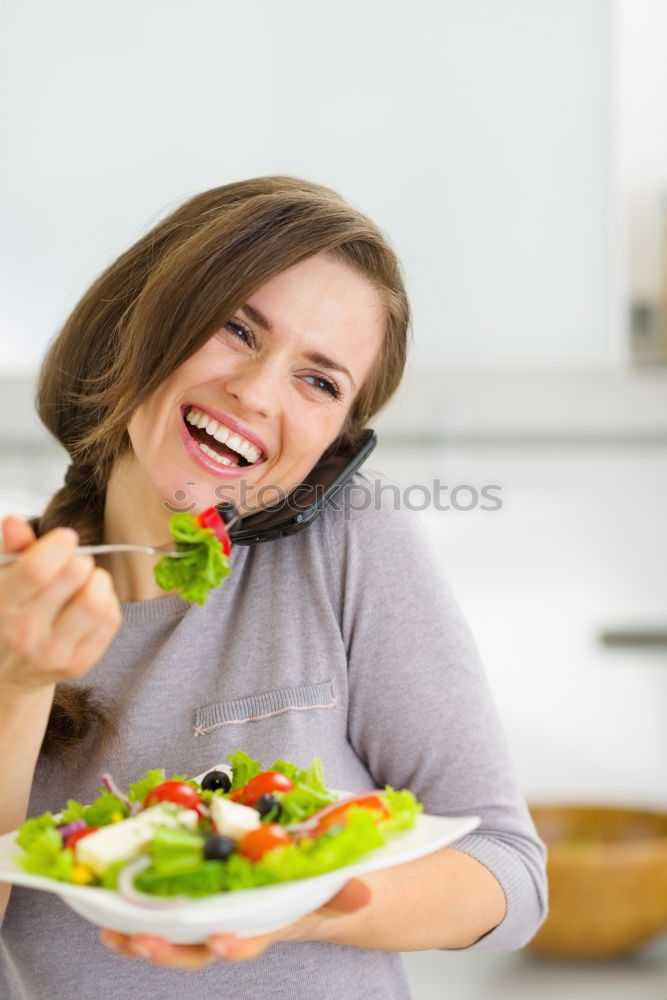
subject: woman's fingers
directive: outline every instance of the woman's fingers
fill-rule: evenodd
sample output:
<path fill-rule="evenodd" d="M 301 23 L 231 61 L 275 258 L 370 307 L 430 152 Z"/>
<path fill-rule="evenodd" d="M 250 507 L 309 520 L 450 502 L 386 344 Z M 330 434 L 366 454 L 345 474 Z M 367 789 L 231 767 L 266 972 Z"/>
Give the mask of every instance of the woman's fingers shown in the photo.
<path fill-rule="evenodd" d="M 95 566 L 93 560 L 86 555 L 72 558 L 55 581 L 33 600 L 12 612 L 7 610 L 3 624 L 2 637 L 18 654 L 40 664 L 42 670 L 61 669 L 74 675 L 94 663 L 104 649 L 120 624 L 120 609 L 109 573 Z M 72 654 L 76 649 L 76 657 L 72 662 Z"/>
<path fill-rule="evenodd" d="M 99 936 L 101 942 L 116 953 L 129 958 L 135 958 L 139 957 L 133 950 L 130 945 L 131 939 L 127 936 L 118 932 L 107 929 L 101 929 Z"/>
<path fill-rule="evenodd" d="M 82 675 L 102 656 L 117 631 L 121 621 L 120 607 L 110 574 L 96 566 L 91 557 L 75 554 L 79 536 L 69 528 L 57 528 L 36 540 L 30 526 L 18 518 L 8 517 L 3 520 L 5 548 L 21 552 L 20 559 L 0 571 L 0 676 L 2 683 L 14 688 L 32 689 Z"/>
<path fill-rule="evenodd" d="M 350 879 L 335 896 L 319 909 L 288 926 L 267 934 L 248 938 L 241 938 L 228 934 L 211 935 L 204 945 L 175 945 L 160 938 L 147 935 L 128 936 L 108 930 L 101 931 L 100 938 L 103 943 L 121 955 L 133 958 L 144 958 L 164 967 L 199 969 L 217 958 L 230 962 L 246 961 L 259 956 L 271 944 L 281 940 L 286 941 L 308 940 L 315 927 L 320 926 L 323 918 L 336 918 L 360 910 L 370 902 L 372 894 L 367 884 L 358 879 Z"/>
<path fill-rule="evenodd" d="M 120 607 L 114 592 L 112 580 L 107 571 L 100 568 L 94 568 L 85 584 L 57 615 L 52 625 L 48 659 L 54 664 L 67 662 L 74 673 L 97 660 L 108 644 L 109 640 L 121 623 Z"/>
<path fill-rule="evenodd" d="M 7 620 L 3 635 L 6 641 L 10 641 L 15 650 L 25 656 L 38 657 L 45 665 L 49 655 L 48 645 L 51 639 L 54 620 L 61 610 L 88 581 L 95 567 L 91 556 L 72 556 L 63 566 L 56 578 L 28 601 L 4 608 Z M 66 661 L 56 659 L 54 663 L 60 664 Z"/>
<path fill-rule="evenodd" d="M 104 930 L 100 933 L 100 940 L 115 952 L 129 958 L 143 958 L 163 967 L 191 969 L 200 969 L 218 958 L 204 945 L 176 945 L 159 938 L 147 935 L 127 936 L 114 931 Z"/>
<path fill-rule="evenodd" d="M 209 947 L 217 956 L 228 961 L 243 961 L 258 957 L 270 944 L 280 941 L 312 940 L 316 929 L 321 928 L 323 921 L 331 918 L 335 919 L 357 911 L 368 905 L 373 895 L 367 884 L 359 879 L 350 879 L 338 893 L 322 907 L 287 926 L 271 933 L 247 938 L 239 938 L 232 935 L 211 935 L 208 940 Z"/>
<path fill-rule="evenodd" d="M 90 666 L 98 661 L 104 653 L 118 630 L 121 623 L 120 611 L 112 610 L 106 620 L 97 624 L 78 644 L 72 652 L 69 663 L 71 675 L 77 676 L 86 671 Z"/>
<path fill-rule="evenodd" d="M 37 539 L 32 528 L 26 521 L 12 515 L 9 515 L 2 519 L 3 551 L 9 553 L 20 552 Z"/>
<path fill-rule="evenodd" d="M 17 562 L 1 569 L 0 576 L 0 599 L 5 607 L 16 610 L 46 589 L 57 577 L 74 554 L 78 541 L 78 534 L 69 528 L 57 528 L 28 545 L 27 549 Z M 5 551 L 23 551 L 23 549 L 8 549 L 5 538 Z M 5 519 L 3 526 L 6 530 L 7 520 L 16 521 L 20 519 Z M 16 538 L 17 532 L 10 531 L 10 537 Z"/>
<path fill-rule="evenodd" d="M 267 934 L 248 938 L 239 938 L 232 935 L 212 935 L 207 942 L 208 947 L 215 956 L 226 961 L 233 962 L 246 961 L 257 957 L 273 943 L 285 939 L 281 930 Z"/>
<path fill-rule="evenodd" d="M 329 914 L 342 914 L 355 912 L 369 904 L 372 898 L 372 892 L 366 883 L 359 879 L 353 878 L 348 881 L 335 896 L 320 908 L 319 912 Z"/>

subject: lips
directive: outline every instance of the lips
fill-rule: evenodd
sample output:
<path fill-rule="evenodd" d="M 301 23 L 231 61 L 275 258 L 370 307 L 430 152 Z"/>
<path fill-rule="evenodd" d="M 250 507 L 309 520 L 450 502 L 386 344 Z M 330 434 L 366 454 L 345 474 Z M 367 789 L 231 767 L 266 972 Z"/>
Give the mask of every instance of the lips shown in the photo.
<path fill-rule="evenodd" d="M 186 425 L 188 432 L 198 447 L 209 457 L 223 465 L 230 467 L 246 468 L 253 463 L 236 450 L 210 436 L 205 429 L 200 429 L 187 420 Z"/>
<path fill-rule="evenodd" d="M 181 408 L 182 418 L 187 421 L 190 426 L 204 427 L 210 436 L 216 438 L 221 444 L 225 444 L 244 457 L 251 465 L 268 458 L 268 448 L 265 442 L 252 430 L 230 416 L 210 407 L 197 403 L 187 404 Z"/>
<path fill-rule="evenodd" d="M 229 418 L 227 423 L 218 422 L 211 414 L 217 412 L 196 404 L 187 404 L 181 408 L 181 435 L 184 446 L 193 461 L 204 470 L 218 478 L 233 480 L 243 477 L 266 461 L 267 457 L 266 451 L 252 442 L 256 441 L 263 446 L 263 442 L 251 432 L 252 438 L 241 433 L 235 433 L 227 424 L 232 424 L 245 430 L 238 422 Z"/>

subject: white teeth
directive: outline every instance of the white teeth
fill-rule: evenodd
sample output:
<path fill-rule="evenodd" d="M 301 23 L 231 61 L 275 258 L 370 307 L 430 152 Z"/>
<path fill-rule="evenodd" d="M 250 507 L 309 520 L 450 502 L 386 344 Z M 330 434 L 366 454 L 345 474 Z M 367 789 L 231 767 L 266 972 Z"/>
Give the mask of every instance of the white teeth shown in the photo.
<path fill-rule="evenodd" d="M 216 439 L 241 455 L 251 464 L 257 461 L 261 457 L 261 452 L 247 441 L 238 435 L 233 433 L 223 425 L 219 425 L 214 434 Z"/>
<path fill-rule="evenodd" d="M 186 419 L 190 424 L 206 430 L 207 433 L 242 456 L 252 465 L 261 458 L 261 451 L 244 438 L 232 432 L 224 425 L 219 423 L 214 419 L 193 408 L 188 413 Z M 200 445 L 203 451 L 208 446 Z M 235 464 L 228 461 L 224 464 Z M 215 453 L 216 458 L 222 457 Z"/>
<path fill-rule="evenodd" d="M 207 445 L 204 443 L 197 442 L 199 447 L 206 455 L 215 460 L 220 464 L 236 468 L 239 466 L 224 456 L 220 455 Z"/>
<path fill-rule="evenodd" d="M 209 422 L 212 419 L 198 411 L 192 410 L 186 415 L 186 420 L 193 426 L 201 428 L 205 428 Z"/>
<path fill-rule="evenodd" d="M 228 438 L 231 436 L 231 432 L 223 425 L 218 425 L 217 429 L 213 436 L 220 442 L 224 444 L 227 443 Z"/>
<path fill-rule="evenodd" d="M 253 464 L 259 460 L 261 456 L 261 451 L 248 443 L 248 442 L 241 439 L 240 444 L 235 448 L 241 455 L 247 459 L 250 464 Z"/>

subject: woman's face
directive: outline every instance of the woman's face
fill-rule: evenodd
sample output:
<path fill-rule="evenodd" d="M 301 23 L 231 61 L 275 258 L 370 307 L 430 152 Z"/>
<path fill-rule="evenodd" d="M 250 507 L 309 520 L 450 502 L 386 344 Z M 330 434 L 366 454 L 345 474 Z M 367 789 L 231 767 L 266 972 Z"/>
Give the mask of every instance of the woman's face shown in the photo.
<path fill-rule="evenodd" d="M 381 347 L 386 317 L 381 295 L 363 275 L 329 256 L 319 254 L 269 279 L 204 345 L 183 364 L 134 412 L 128 429 L 138 468 L 168 509 L 202 510 L 228 497 L 244 512 L 271 505 L 300 483 L 341 430 L 349 410 Z"/>

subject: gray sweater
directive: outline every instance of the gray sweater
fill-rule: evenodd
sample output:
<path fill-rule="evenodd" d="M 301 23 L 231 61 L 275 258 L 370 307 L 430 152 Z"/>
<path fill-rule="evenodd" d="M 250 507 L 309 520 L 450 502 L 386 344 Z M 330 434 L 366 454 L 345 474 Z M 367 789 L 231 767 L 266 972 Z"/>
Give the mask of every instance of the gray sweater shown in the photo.
<path fill-rule="evenodd" d="M 91 740 L 84 774 L 39 761 L 28 814 L 60 809 L 69 797 L 86 802 L 97 796 L 101 773 L 110 771 L 122 788 L 149 768 L 162 767 L 171 774 L 198 774 L 240 748 L 267 765 L 281 757 L 305 767 L 312 756 L 322 757 L 329 786 L 358 791 L 385 785 L 411 788 L 431 814 L 481 816 L 481 827 L 454 845 L 482 862 L 500 881 L 508 900 L 505 920 L 471 949 L 517 949 L 532 937 L 545 914 L 544 852 L 512 774 L 506 746 L 473 640 L 432 555 L 432 544 L 414 514 L 394 509 L 390 498 L 380 509 L 357 510 L 368 475 L 357 474 L 336 502 L 298 536 L 233 550 L 231 575 L 202 608 L 173 597 L 124 605 L 124 624 L 103 658 L 83 680 L 113 700 L 120 718 L 118 737 L 111 751 L 102 757 Z M 119 1000 L 130 995 L 175 1000 L 213 996 L 235 1000 L 313 1000 L 405 1000 L 409 995 L 398 954 L 322 943 L 276 944 L 255 961 L 229 965 L 217 962 L 200 971 L 170 970 L 115 955 L 98 941 L 98 931 L 53 895 L 14 887 L 2 930 L 0 995 L 16 1000 L 67 1000 L 94 991 L 96 1000 Z"/>

